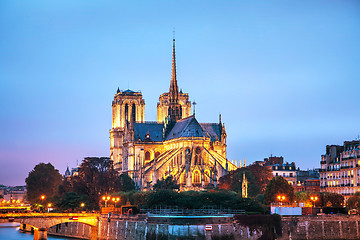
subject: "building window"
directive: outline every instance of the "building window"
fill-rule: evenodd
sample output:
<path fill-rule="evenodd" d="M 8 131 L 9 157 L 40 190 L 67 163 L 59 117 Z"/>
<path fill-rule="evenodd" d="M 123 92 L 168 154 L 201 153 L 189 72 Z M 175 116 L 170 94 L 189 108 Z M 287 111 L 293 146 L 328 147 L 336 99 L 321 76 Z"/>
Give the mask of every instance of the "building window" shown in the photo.
<path fill-rule="evenodd" d="M 290 177 L 293 177 L 293 173 L 290 173 Z"/>
<path fill-rule="evenodd" d="M 200 184 L 200 175 L 198 171 L 195 171 L 194 174 L 194 184 Z"/>
<path fill-rule="evenodd" d="M 146 151 L 145 154 L 145 161 L 149 161 L 150 159 L 150 152 Z"/>

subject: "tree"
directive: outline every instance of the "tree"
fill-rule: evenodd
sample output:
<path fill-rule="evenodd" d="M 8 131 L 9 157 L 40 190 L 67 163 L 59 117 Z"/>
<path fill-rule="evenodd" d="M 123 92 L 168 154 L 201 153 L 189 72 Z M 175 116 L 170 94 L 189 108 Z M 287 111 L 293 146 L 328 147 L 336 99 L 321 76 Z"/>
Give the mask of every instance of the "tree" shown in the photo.
<path fill-rule="evenodd" d="M 88 207 L 88 202 L 89 204 L 88 197 L 85 195 L 80 195 L 74 192 L 68 192 L 64 194 L 57 204 L 57 208 L 58 207 L 63 210 L 67 210 L 71 209 L 72 210 L 86 208 Z M 84 203 L 84 207 L 81 207 L 81 204 Z"/>
<path fill-rule="evenodd" d="M 45 198 L 43 201 L 47 202 L 51 200 L 55 197 L 58 192 L 58 188 L 62 181 L 62 177 L 58 170 L 54 168 L 54 166 L 50 163 L 44 164 L 46 163 L 40 163 L 34 167 L 34 168 L 29 174 L 25 181 L 27 189 L 27 198 L 29 202 L 33 204 L 38 203 L 42 204 L 40 197 L 45 194 Z"/>
<path fill-rule="evenodd" d="M 281 176 L 278 176 L 274 178 L 267 184 L 266 189 L 264 196 L 265 197 L 265 201 L 269 204 L 276 201 L 278 195 L 284 195 L 285 197 L 284 203 L 285 202 L 293 202 L 294 198 L 294 190 L 292 186 Z"/>
<path fill-rule="evenodd" d="M 356 193 L 347 200 L 346 204 L 346 208 L 349 210 L 356 209 L 359 214 L 360 210 L 360 197 L 358 193 L 358 192 Z"/>
<path fill-rule="evenodd" d="M 242 186 L 243 176 L 244 172 L 248 182 L 248 192 L 249 196 L 254 197 L 260 193 L 260 188 L 254 183 L 256 182 L 255 178 L 252 174 L 248 169 L 249 168 L 238 168 L 237 170 L 231 171 L 226 175 L 220 178 L 219 181 L 218 188 L 221 189 L 229 190 L 237 192 L 241 192 L 242 190 Z"/>
<path fill-rule="evenodd" d="M 165 180 L 164 178 L 162 179 L 157 181 L 157 183 L 153 186 L 153 190 L 157 191 L 160 190 L 164 190 L 168 189 L 170 190 L 179 189 L 180 186 L 178 185 L 176 181 L 172 176 L 168 176 Z"/>
<path fill-rule="evenodd" d="M 135 184 L 133 180 L 126 174 L 122 174 L 118 177 L 117 182 L 115 187 L 117 191 L 120 191 L 125 192 L 135 190 Z"/>
<path fill-rule="evenodd" d="M 341 194 L 325 192 L 321 192 L 320 195 L 319 207 L 329 207 L 338 208 L 342 208 L 344 203 L 344 198 Z"/>
<path fill-rule="evenodd" d="M 253 184 L 254 184 L 260 189 L 260 193 L 263 194 L 265 193 L 266 187 L 267 185 L 273 177 L 273 174 L 271 168 L 268 166 L 262 166 L 258 164 L 251 164 L 253 165 L 249 165 L 247 168 L 252 175 L 254 176 L 254 180 Z"/>
<path fill-rule="evenodd" d="M 295 200 L 300 203 L 304 203 L 305 205 L 305 207 L 320 206 L 320 197 L 319 193 L 306 191 L 295 192 Z M 319 197 L 318 198 L 315 202 L 311 200 L 312 195 L 313 196 Z"/>
<path fill-rule="evenodd" d="M 78 170 L 78 175 L 74 177 L 72 181 L 73 187 L 73 191 L 81 195 L 83 194 L 88 196 L 90 205 L 89 208 L 99 208 L 99 203 L 101 195 L 106 195 L 116 191 L 116 184 L 118 177 L 118 172 L 114 169 L 113 165 L 113 161 L 106 157 L 86 157 L 83 161 Z"/>

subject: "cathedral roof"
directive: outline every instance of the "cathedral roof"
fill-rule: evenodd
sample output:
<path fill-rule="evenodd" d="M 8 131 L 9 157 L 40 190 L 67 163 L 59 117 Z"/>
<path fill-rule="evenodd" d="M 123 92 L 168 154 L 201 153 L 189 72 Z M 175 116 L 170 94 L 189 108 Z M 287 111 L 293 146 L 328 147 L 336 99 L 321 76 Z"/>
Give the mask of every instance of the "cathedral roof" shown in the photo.
<path fill-rule="evenodd" d="M 201 127 L 210 135 L 211 139 L 211 141 L 220 140 L 221 138 L 221 124 L 220 127 L 218 123 L 200 123 Z"/>
<path fill-rule="evenodd" d="M 184 137 L 204 137 L 211 138 L 211 141 L 221 140 L 221 127 L 216 123 L 199 123 L 196 119 L 194 115 L 185 118 L 180 120 L 176 122 L 167 136 L 163 140 L 163 131 L 164 125 L 161 123 L 154 122 L 134 123 L 134 137 L 135 141 L 139 140 L 143 142 L 145 141 L 156 142 L 160 142 L 173 139 Z"/>
<path fill-rule="evenodd" d="M 139 137 L 141 141 L 145 141 L 147 134 L 150 138 L 150 141 L 160 142 L 163 141 L 163 129 L 164 125 L 162 123 L 152 122 L 146 122 L 142 123 L 134 123 L 134 133 L 135 141 L 139 140 Z"/>
<path fill-rule="evenodd" d="M 166 140 L 168 140 L 183 137 L 206 137 L 211 138 L 211 141 L 215 141 L 217 139 L 221 139 L 221 137 L 220 128 L 218 124 L 214 123 L 199 123 L 196 119 L 194 115 L 188 117 L 176 122 L 174 126 L 168 135 L 167 134 Z"/>

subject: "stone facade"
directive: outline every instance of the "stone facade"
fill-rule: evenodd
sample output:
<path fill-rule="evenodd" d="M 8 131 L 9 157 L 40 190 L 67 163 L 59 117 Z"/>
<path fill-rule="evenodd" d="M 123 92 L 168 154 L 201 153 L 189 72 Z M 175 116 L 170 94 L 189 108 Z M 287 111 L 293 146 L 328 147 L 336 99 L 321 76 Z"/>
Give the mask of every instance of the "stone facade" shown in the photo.
<path fill-rule="evenodd" d="M 356 192 L 360 191 L 360 140 L 355 140 L 353 141 L 345 141 L 343 146 L 337 145 L 330 145 L 326 146 L 326 154 L 321 156 L 320 183 L 321 191 L 326 192 L 331 192 L 341 194 L 348 197 Z"/>
<path fill-rule="evenodd" d="M 171 176 L 180 184 L 182 190 L 198 190 L 203 189 L 209 184 L 216 186 L 218 179 L 229 171 L 238 168 L 232 163 L 226 159 L 226 136 L 225 126 L 219 117 L 219 123 L 199 123 L 195 117 L 195 114 L 191 115 L 191 105 L 188 94 L 179 90 L 176 75 L 175 52 L 175 39 L 173 45 L 173 53 L 172 76 L 168 93 L 163 93 L 159 98 L 157 109 L 158 116 L 156 122 L 145 121 L 144 113 L 145 105 L 141 92 L 136 92 L 129 90 L 123 91 L 117 90 L 112 106 L 113 113 L 112 122 L 112 129 L 110 130 L 111 152 L 110 158 L 114 161 L 115 168 L 121 173 L 128 174 L 135 182 L 137 188 L 142 190 L 151 189 L 157 180 Z"/>

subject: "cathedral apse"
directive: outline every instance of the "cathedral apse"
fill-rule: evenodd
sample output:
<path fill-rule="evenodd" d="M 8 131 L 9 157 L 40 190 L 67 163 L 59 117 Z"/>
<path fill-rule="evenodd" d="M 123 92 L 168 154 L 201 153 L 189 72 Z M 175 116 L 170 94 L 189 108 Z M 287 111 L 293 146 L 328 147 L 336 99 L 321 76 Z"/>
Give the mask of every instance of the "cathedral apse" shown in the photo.
<path fill-rule="evenodd" d="M 172 70 L 169 92 L 161 94 L 157 106 L 157 121 L 145 121 L 145 103 L 141 92 L 129 90 L 122 91 L 118 89 L 112 103 L 112 128 L 110 132 L 110 157 L 114 162 L 115 168 L 121 173 L 128 174 L 134 181 L 138 189 L 145 190 L 150 190 L 157 180 L 171 176 L 175 179 L 180 186 L 180 190 L 202 190 L 209 184 L 216 187 L 218 179 L 237 167 L 226 158 L 226 136 L 225 125 L 221 121 L 221 115 L 218 123 L 199 123 L 195 117 L 195 113 L 191 114 L 191 105 L 188 94 L 179 91 L 176 74 L 175 39 L 173 39 Z"/>

